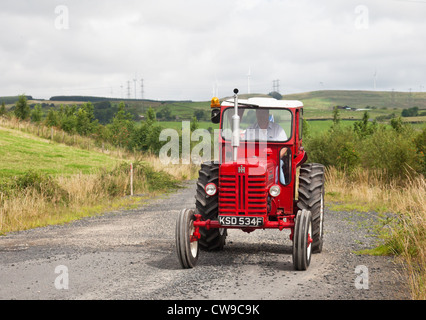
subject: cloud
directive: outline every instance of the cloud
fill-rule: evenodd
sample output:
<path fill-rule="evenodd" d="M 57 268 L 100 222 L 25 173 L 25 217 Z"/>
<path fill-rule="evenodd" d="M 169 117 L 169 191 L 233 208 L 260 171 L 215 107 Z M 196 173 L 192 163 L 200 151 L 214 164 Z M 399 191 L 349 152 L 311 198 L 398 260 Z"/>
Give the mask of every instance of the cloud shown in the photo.
<path fill-rule="evenodd" d="M 229 95 L 234 87 L 239 87 L 241 92 L 247 92 L 247 71 L 251 68 L 251 92 L 267 93 L 272 90 L 272 80 L 280 79 L 281 93 L 301 92 L 322 89 L 373 89 L 373 72 L 378 71 L 377 88 L 383 90 L 417 88 L 424 83 L 424 62 L 426 27 L 423 15 L 426 3 L 419 1 L 364 1 L 362 5 L 357 1 L 283 1 L 275 0 L 225 1 L 166 0 L 150 1 L 124 0 L 119 2 L 110 0 L 68 1 L 61 2 L 68 10 L 69 29 L 57 29 L 57 1 L 50 0 L 34 1 L 1 1 L 0 8 L 0 61 L 1 65 L 0 96 L 24 93 L 45 98 L 60 94 L 81 94 L 122 97 L 127 95 L 128 80 L 134 97 L 134 79 L 144 79 L 145 98 L 210 100 L 215 81 L 219 87 L 219 95 Z M 137 82 L 137 93 L 140 98 L 140 82 Z"/>

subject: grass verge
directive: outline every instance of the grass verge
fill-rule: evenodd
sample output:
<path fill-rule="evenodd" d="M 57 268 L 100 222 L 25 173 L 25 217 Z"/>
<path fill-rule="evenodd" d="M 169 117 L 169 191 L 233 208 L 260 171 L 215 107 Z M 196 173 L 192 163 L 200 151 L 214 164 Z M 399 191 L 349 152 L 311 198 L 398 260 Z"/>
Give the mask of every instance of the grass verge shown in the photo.
<path fill-rule="evenodd" d="M 118 152 L 119 158 L 107 153 L 102 149 L 70 146 L 62 142 L 43 137 L 32 131 L 33 127 L 28 124 L 20 125 L 15 129 L 7 122 L 8 127 L 0 127 L 0 236 L 10 232 L 67 222 L 103 212 L 122 206 L 128 208 L 140 204 L 147 198 L 179 188 L 179 181 L 196 178 L 198 168 L 194 165 L 165 165 L 154 155 L 148 155 L 140 153 Z M 130 194 L 130 162 L 134 164 L 133 183 L 135 197 L 124 197 Z M 96 144 L 88 138 L 84 138 L 88 146 Z"/>
<path fill-rule="evenodd" d="M 150 197 L 179 188 L 179 179 L 163 171 L 156 171 L 149 163 L 140 161 L 133 164 L 134 170 L 134 192 L 137 197 L 124 197 L 130 193 L 129 178 L 130 169 L 127 163 L 123 163 L 110 170 L 102 169 L 90 174 L 81 173 L 70 176 L 60 176 L 54 177 L 38 171 L 30 170 L 21 175 L 2 183 L 0 187 L 0 234 L 54 224 L 66 223 L 87 216 L 96 214 L 119 207 L 129 208 L 138 204 Z"/>
<path fill-rule="evenodd" d="M 380 224 L 377 228 L 382 243 L 375 248 L 361 252 L 365 254 L 380 255 L 395 255 L 404 266 L 408 276 L 412 299 L 420 300 L 426 299 L 426 185 L 423 175 L 408 178 L 404 181 L 388 181 L 385 172 L 381 172 L 357 169 L 350 174 L 329 167 L 326 171 L 326 201 L 338 202 L 333 206 L 333 210 L 339 209 L 363 211 L 375 211 L 381 213 L 392 213 L 383 216 Z"/>

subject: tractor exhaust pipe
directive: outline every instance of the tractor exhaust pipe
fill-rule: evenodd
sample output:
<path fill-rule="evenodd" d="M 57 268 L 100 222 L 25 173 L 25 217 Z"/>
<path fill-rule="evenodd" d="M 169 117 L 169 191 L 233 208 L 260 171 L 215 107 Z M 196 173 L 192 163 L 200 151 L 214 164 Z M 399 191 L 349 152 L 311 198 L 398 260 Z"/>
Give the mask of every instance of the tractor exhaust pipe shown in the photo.
<path fill-rule="evenodd" d="M 237 163 L 238 146 L 239 148 L 240 142 L 240 118 L 238 114 L 238 95 L 237 95 L 239 91 L 238 89 L 234 89 L 234 114 L 232 117 L 233 130 L 232 137 L 233 157 L 233 161 Z"/>

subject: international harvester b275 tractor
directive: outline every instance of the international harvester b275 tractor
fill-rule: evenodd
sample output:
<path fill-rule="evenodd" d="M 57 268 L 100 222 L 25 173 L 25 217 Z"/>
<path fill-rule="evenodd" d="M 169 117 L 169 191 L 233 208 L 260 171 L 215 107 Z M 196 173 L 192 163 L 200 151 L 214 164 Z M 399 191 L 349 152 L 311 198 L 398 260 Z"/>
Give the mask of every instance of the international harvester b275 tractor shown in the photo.
<path fill-rule="evenodd" d="M 216 98 L 212 98 L 212 123 L 220 123 L 219 146 L 219 161 L 202 162 L 197 184 L 195 209 L 184 209 L 179 213 L 176 224 L 176 246 L 179 262 L 183 268 L 191 268 L 196 265 L 200 248 L 206 250 L 220 250 L 224 247 L 228 228 L 239 229 L 245 232 L 251 232 L 257 229 L 291 229 L 290 238 L 293 244 L 293 265 L 296 270 L 306 270 L 310 263 L 312 253 L 321 253 L 323 245 L 324 198 L 324 166 L 316 163 L 306 163 L 307 155 L 302 146 L 303 103 L 299 101 L 279 100 L 271 98 L 260 98 L 238 99 L 238 90 L 234 89 L 234 99 L 221 102 Z"/>

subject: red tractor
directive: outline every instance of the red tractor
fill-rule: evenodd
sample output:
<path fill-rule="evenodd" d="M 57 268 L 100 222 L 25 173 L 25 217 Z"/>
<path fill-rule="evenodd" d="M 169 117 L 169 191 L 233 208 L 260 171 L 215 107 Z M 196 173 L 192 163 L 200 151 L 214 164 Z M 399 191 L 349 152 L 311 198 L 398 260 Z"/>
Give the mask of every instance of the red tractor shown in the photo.
<path fill-rule="evenodd" d="M 183 209 L 178 216 L 176 226 L 176 245 L 178 258 L 183 268 L 191 268 L 196 265 L 200 248 L 207 250 L 223 250 L 228 228 L 240 229 L 245 232 L 251 232 L 257 229 L 291 229 L 290 239 L 293 243 L 293 265 L 296 270 L 306 270 L 310 264 L 311 254 L 321 252 L 323 245 L 324 198 L 324 166 L 316 163 L 305 163 L 307 156 L 302 145 L 303 104 L 299 101 L 278 100 L 271 98 L 252 98 L 245 100 L 238 100 L 238 89 L 234 89 L 234 101 L 223 101 L 221 105 L 217 98 L 212 98 L 212 123 L 220 123 L 219 146 L 219 160 L 203 163 L 199 172 L 196 195 L 196 209 Z"/>

